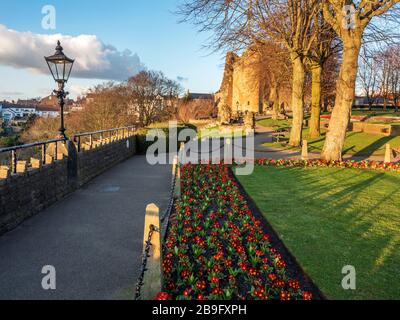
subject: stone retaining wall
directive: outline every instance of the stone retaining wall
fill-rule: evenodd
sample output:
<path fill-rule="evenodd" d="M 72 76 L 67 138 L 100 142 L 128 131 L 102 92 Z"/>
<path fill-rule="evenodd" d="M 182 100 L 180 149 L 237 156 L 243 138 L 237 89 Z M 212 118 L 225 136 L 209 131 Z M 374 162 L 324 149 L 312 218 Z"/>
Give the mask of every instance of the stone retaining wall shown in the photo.
<path fill-rule="evenodd" d="M 136 152 L 136 135 L 131 137 L 111 142 L 110 141 L 97 144 L 94 148 L 77 153 L 72 143 L 70 143 L 71 149 L 66 153 L 69 153 L 68 157 L 59 156 L 58 160 L 54 161 L 51 156 L 48 156 L 48 164 L 41 167 L 36 159 L 31 159 L 30 164 L 25 170 L 17 174 L 10 175 L 9 171 L 5 167 L 0 168 L 0 235 L 13 229 L 25 220 L 41 211 L 67 195 L 100 174 L 119 163 L 133 156 Z"/>
<path fill-rule="evenodd" d="M 386 136 L 396 136 L 400 135 L 400 125 L 381 124 L 377 124 L 365 122 L 352 122 L 349 126 L 348 130 L 355 132 L 365 132 L 365 133 L 381 135 Z M 321 119 L 321 128 L 323 128 L 328 129 L 329 125 L 329 120 L 327 119 Z"/>

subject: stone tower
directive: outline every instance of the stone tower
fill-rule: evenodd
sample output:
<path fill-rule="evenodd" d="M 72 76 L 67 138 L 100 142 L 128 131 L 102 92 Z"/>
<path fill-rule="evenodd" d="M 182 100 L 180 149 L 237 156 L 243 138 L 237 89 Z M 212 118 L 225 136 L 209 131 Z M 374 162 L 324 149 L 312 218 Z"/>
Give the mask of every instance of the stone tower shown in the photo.
<path fill-rule="evenodd" d="M 261 59 L 259 52 L 251 48 L 248 48 L 241 57 L 231 52 L 227 53 L 224 75 L 220 90 L 216 94 L 218 104 L 218 108 L 220 112 L 225 105 L 229 106 L 233 115 L 240 113 L 251 112 L 258 113 L 262 112 L 264 94 L 263 90 L 264 86 L 262 74 Z"/>

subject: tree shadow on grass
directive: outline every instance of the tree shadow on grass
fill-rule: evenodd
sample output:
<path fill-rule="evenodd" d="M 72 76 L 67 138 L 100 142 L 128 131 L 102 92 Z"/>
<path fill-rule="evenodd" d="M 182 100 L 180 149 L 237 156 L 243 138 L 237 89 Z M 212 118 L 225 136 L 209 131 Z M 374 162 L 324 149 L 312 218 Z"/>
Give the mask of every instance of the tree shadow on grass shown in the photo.
<path fill-rule="evenodd" d="M 399 221 L 396 216 L 400 209 L 396 209 L 395 197 L 400 191 L 400 181 L 396 176 L 382 172 L 363 171 L 355 169 L 332 169 L 309 171 L 314 169 L 288 168 L 279 170 L 279 174 L 272 172 L 273 180 L 268 182 L 271 186 L 265 189 L 278 190 L 283 180 L 289 183 L 275 195 L 282 200 L 275 199 L 273 209 L 267 208 L 272 205 L 271 200 L 261 200 L 268 213 L 265 217 L 278 226 L 278 233 L 283 232 L 284 239 L 291 238 L 290 245 L 299 254 L 299 261 L 306 262 L 305 268 L 313 271 L 318 278 L 317 284 L 323 283 L 322 289 L 328 288 L 331 297 L 367 299 L 396 298 L 396 291 L 400 290 L 399 278 L 396 278 L 395 271 L 398 267 L 400 238 L 396 230 L 399 230 Z M 341 270 L 347 263 L 356 266 L 358 284 L 356 292 L 344 292 L 340 285 L 342 277 Z M 307 243 L 306 250 L 302 248 L 301 242 Z"/>
<path fill-rule="evenodd" d="M 357 152 L 353 155 L 354 160 L 355 159 L 364 160 L 368 158 L 374 154 L 375 152 L 383 147 L 392 140 L 395 138 L 390 136 L 388 137 L 383 137 L 377 140 L 371 144 Z"/>

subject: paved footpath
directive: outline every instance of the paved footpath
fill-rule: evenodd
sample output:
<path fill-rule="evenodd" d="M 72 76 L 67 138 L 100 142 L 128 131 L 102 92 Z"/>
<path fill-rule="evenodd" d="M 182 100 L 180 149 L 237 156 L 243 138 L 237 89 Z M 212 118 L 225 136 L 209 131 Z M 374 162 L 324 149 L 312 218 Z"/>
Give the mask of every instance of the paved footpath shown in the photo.
<path fill-rule="evenodd" d="M 131 298 L 140 267 L 144 224 L 145 205 L 154 202 L 164 210 L 168 202 L 171 179 L 171 166 L 149 166 L 144 156 L 136 156 L 111 169 L 68 197 L 52 206 L 36 216 L 26 221 L 19 227 L 0 238 L 0 299 L 127 299 Z M 41 284 L 43 276 L 41 272 L 44 265 L 53 265 L 56 269 L 56 291 L 44 291 Z"/>

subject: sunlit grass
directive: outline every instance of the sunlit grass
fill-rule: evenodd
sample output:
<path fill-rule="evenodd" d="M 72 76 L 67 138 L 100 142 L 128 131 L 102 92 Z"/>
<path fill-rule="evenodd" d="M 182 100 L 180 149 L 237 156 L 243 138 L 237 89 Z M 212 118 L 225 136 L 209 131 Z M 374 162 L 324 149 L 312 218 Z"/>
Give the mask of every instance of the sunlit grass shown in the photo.
<path fill-rule="evenodd" d="M 386 144 L 390 144 L 392 148 L 400 149 L 400 136 L 389 137 L 361 132 L 347 132 L 343 153 L 345 155 L 352 155 L 364 157 L 375 156 L 385 156 Z M 325 142 L 326 130 L 322 130 L 322 135 L 318 138 L 310 138 L 308 128 L 303 130 L 303 139 L 307 140 L 309 145 L 309 152 L 320 153 L 322 150 Z M 286 139 L 283 139 L 280 143 L 272 142 L 267 142 L 263 145 L 267 147 L 295 150 L 300 150 L 300 148 L 292 148 L 287 146 L 286 143 L 290 134 L 286 134 Z M 287 126 L 287 121 L 266 119 L 269 121 L 260 121 L 259 123 L 267 127 L 272 127 L 271 123 L 275 123 L 281 128 Z"/>
<path fill-rule="evenodd" d="M 400 200 L 398 196 L 400 189 L 400 177 L 398 173 L 352 169 L 318 168 L 291 168 L 257 167 L 252 175 L 238 177 L 245 188 L 255 201 L 265 216 L 308 274 L 328 297 L 334 299 L 400 299 L 400 294 Z M 357 273 L 357 291 L 345 291 L 341 286 L 342 268 L 347 265 L 355 266 Z"/>

